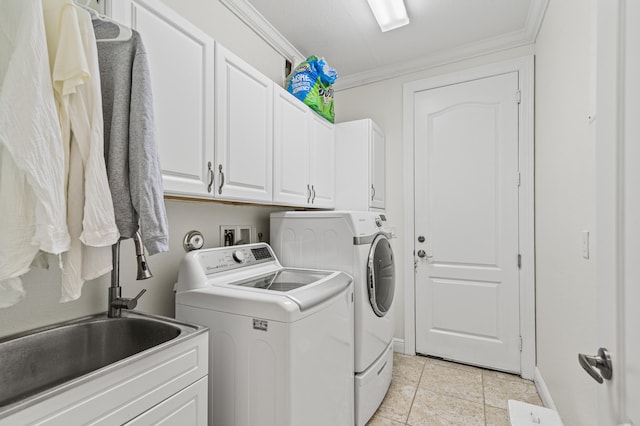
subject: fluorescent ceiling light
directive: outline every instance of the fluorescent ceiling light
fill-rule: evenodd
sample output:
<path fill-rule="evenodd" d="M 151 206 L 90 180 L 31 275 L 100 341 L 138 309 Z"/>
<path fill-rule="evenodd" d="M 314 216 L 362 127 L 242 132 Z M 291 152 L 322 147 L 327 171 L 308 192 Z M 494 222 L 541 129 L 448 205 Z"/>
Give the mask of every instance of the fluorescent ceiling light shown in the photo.
<path fill-rule="evenodd" d="M 384 32 L 398 28 L 403 26 L 409 24 L 409 20 L 403 0 L 368 0 L 368 3 L 379 25 L 382 32 Z"/>

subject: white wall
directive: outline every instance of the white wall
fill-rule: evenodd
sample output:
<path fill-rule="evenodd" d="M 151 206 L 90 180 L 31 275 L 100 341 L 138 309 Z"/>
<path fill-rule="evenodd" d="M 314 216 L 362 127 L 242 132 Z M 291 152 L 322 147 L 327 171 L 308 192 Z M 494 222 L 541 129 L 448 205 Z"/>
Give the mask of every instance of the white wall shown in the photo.
<path fill-rule="evenodd" d="M 368 117 L 381 126 L 386 136 L 386 209 L 390 221 L 395 225 L 398 238 L 393 240 L 393 248 L 396 255 L 396 269 L 397 275 L 395 301 L 395 338 L 404 340 L 404 292 L 405 280 L 413 280 L 412 276 L 406 278 L 403 270 L 406 257 L 413 254 L 404 253 L 404 239 L 413 237 L 404 235 L 405 217 L 404 200 L 406 192 L 411 186 L 411 182 L 404 182 L 403 143 L 403 84 L 408 82 L 528 55 L 533 53 L 533 46 L 526 46 L 451 64 L 363 86 L 336 92 L 335 99 L 336 122 L 341 122 Z"/>
<path fill-rule="evenodd" d="M 588 122 L 594 96 L 592 12 L 594 2 L 581 0 L 550 1 L 536 45 L 536 227 L 537 361 L 539 370 L 566 425 L 586 426 L 597 424 L 596 383 L 577 364 L 577 352 L 595 353 L 597 346 L 597 309 L 594 256 L 587 260 L 581 257 L 581 230 L 595 231 L 595 125 Z"/>
<path fill-rule="evenodd" d="M 251 225 L 256 227 L 256 231 L 262 233 L 264 241 L 269 239 L 269 212 L 283 209 L 277 207 L 232 205 L 223 203 L 165 200 L 169 225 L 169 251 L 146 258 L 154 278 L 142 281 L 135 280 L 137 270 L 133 240 L 121 241 L 121 254 L 120 281 L 124 297 L 133 297 L 144 287 L 148 290 L 139 301 L 137 310 L 162 315 L 173 316 L 174 312 L 173 286 L 176 281 L 180 262 L 185 253 L 182 246 L 183 237 L 189 231 L 195 229 L 201 231 L 205 239 L 205 247 L 216 247 L 220 245 L 219 225 Z M 23 301 L 11 307 L 0 310 L 0 336 L 83 316 L 106 311 L 107 307 L 107 290 L 110 284 L 110 274 L 84 284 L 81 298 L 76 301 L 58 304 L 60 293 L 60 274 L 55 257 L 50 256 L 50 271 L 35 268 L 22 278 L 28 295 Z"/>
<path fill-rule="evenodd" d="M 125 297 L 133 297 L 141 288 L 147 288 L 147 293 L 140 299 L 139 310 L 162 315 L 173 315 L 174 299 L 172 289 L 177 277 L 178 264 L 184 254 L 182 239 L 188 230 L 197 229 L 204 233 L 207 247 L 219 246 L 219 225 L 253 225 L 268 238 L 269 232 L 269 212 L 280 209 L 273 207 L 241 206 L 207 202 L 190 202 L 167 200 L 166 204 L 169 223 L 170 251 L 147 258 L 155 278 L 144 281 L 135 281 L 136 270 L 134 249 L 132 241 L 124 241 L 122 245 L 120 277 Z M 50 271 L 34 269 L 23 277 L 27 295 L 26 299 L 12 307 L 0 310 L 0 337 L 44 325 L 105 311 L 107 302 L 108 275 L 85 284 L 82 297 L 77 301 L 59 304 L 60 280 L 56 260 L 52 258 Z M 284 73 L 284 59 L 230 12 L 218 0 L 191 0 L 187 2 L 176 0 L 165 0 L 168 5 L 276 82 L 281 81 Z"/>

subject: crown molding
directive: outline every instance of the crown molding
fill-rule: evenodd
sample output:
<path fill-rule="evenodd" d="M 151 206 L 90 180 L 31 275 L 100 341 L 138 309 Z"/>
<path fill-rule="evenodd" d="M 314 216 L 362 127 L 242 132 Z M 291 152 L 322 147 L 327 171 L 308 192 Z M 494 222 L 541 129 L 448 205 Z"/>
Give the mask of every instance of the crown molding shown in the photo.
<path fill-rule="evenodd" d="M 533 44 L 537 38 L 540 29 L 542 25 L 543 19 L 547 9 L 550 0 L 533 0 L 530 6 L 525 27 L 526 31 L 527 37 Z"/>
<path fill-rule="evenodd" d="M 287 39 L 270 23 L 246 0 L 219 0 L 224 5 L 276 51 L 295 66 L 299 62 L 305 58 L 303 54 L 297 50 L 293 44 Z"/>
<path fill-rule="evenodd" d="M 334 91 L 340 91 L 376 82 L 457 62 L 518 47 L 534 44 L 542 24 L 549 0 L 533 0 L 528 11 L 527 20 L 524 29 L 499 36 L 464 45 L 457 48 L 439 51 L 424 58 L 416 60 L 379 68 L 369 71 L 340 77 L 333 86 Z"/>
<path fill-rule="evenodd" d="M 334 91 L 340 91 L 393 78 L 442 66 L 453 63 L 510 49 L 533 44 L 524 36 L 525 30 L 516 32 L 490 39 L 461 46 L 457 48 L 442 50 L 429 55 L 423 58 L 383 67 L 376 68 L 372 70 L 340 77 L 333 85 Z"/>
<path fill-rule="evenodd" d="M 379 68 L 369 71 L 340 77 L 334 85 L 334 90 L 339 91 L 433 68 L 480 56 L 528 45 L 535 43 L 539 31 L 548 5 L 549 0 L 532 0 L 527 17 L 527 21 L 523 29 L 511 33 L 461 46 L 457 48 L 440 51 L 421 59 Z M 259 13 L 247 0 L 219 0 L 225 6 L 237 16 L 276 51 L 295 65 L 306 57 Z"/>

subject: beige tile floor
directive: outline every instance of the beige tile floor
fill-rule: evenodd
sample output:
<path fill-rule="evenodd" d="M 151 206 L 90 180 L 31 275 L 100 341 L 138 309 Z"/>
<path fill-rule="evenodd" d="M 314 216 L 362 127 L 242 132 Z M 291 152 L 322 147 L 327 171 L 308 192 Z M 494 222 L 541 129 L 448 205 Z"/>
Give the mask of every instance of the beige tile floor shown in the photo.
<path fill-rule="evenodd" d="M 396 353 L 394 357 L 393 377 L 390 388 L 381 405 L 367 425 L 372 426 L 454 426 L 458 425 L 481 426 L 508 426 L 507 400 L 512 399 L 542 406 L 543 405 L 532 381 L 525 380 L 517 376 L 421 356 L 409 356 Z"/>

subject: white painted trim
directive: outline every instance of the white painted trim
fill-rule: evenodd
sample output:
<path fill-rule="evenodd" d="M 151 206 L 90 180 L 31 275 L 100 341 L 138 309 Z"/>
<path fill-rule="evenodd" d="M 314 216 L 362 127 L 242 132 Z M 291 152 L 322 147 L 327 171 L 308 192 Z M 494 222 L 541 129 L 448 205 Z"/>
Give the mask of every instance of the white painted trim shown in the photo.
<path fill-rule="evenodd" d="M 405 353 L 405 346 L 404 341 L 403 339 L 395 338 L 393 340 L 393 351 L 399 353 Z"/>
<path fill-rule="evenodd" d="M 549 0 L 533 0 L 530 5 L 530 7 L 527 18 L 526 29 L 527 39 L 533 42 L 536 40 L 543 21 L 544 16 L 546 12 L 549 2 Z"/>
<path fill-rule="evenodd" d="M 397 77 L 477 57 L 532 44 L 529 40 L 524 39 L 525 30 L 503 36 L 466 45 L 460 47 L 437 52 L 413 61 L 409 61 L 389 66 L 376 68 L 372 70 L 340 77 L 334 85 L 334 91 L 340 91 Z"/>
<path fill-rule="evenodd" d="M 549 0 L 532 0 L 525 25 L 523 29 L 499 36 L 461 46 L 457 48 L 440 51 L 414 61 L 410 61 L 386 67 L 382 67 L 369 71 L 340 77 L 333 86 L 335 91 L 344 90 L 355 87 L 456 62 L 509 49 L 533 44 L 540 29 Z M 281 55 L 292 62 L 294 66 L 306 57 L 250 4 L 247 0 L 219 0 L 223 4 Z"/>
<path fill-rule="evenodd" d="M 540 371 L 536 366 L 535 370 L 534 379 L 533 379 L 538 393 L 545 407 L 558 411 L 548 388 Z"/>
<path fill-rule="evenodd" d="M 404 198 L 405 217 L 404 242 L 405 261 L 402 266 L 405 276 L 404 290 L 405 298 L 404 335 L 405 345 L 404 354 L 415 354 L 415 299 L 414 246 L 413 242 L 414 228 L 414 168 L 413 99 L 415 92 L 510 72 L 518 72 L 521 95 L 521 107 L 519 113 L 519 164 L 521 176 L 521 185 L 519 201 L 519 251 L 522 256 L 522 266 L 520 270 L 520 323 L 523 348 L 521 355 L 521 374 L 523 378 L 530 379 L 534 378 L 536 341 L 535 330 L 535 280 L 534 217 L 534 56 L 527 56 L 490 65 L 407 83 L 404 86 L 403 148 L 405 189 Z"/>
<path fill-rule="evenodd" d="M 403 196 L 404 204 L 404 263 L 400 266 L 404 271 L 405 282 L 403 283 L 404 289 L 404 329 L 405 355 L 416 355 L 415 344 L 415 248 L 413 238 L 415 234 L 414 213 L 414 143 L 413 118 L 414 104 L 413 100 L 414 89 L 409 87 L 407 82 L 403 88 L 403 157 L 404 163 L 403 172 L 404 192 Z"/>
<path fill-rule="evenodd" d="M 246 0 L 219 0 L 224 5 L 277 52 L 292 63 L 295 66 L 307 57 L 303 54 L 268 21 Z"/>
<path fill-rule="evenodd" d="M 335 91 L 343 90 L 425 70 L 477 57 L 515 48 L 534 44 L 543 21 L 549 0 L 532 0 L 524 29 L 499 36 L 464 45 L 457 48 L 435 52 L 423 58 L 386 67 L 382 67 L 369 71 L 340 77 L 333 86 Z"/>
<path fill-rule="evenodd" d="M 631 42 L 624 40 L 626 18 L 633 22 L 633 17 L 626 16 L 624 0 L 597 0 L 596 119 L 596 218 L 597 240 L 596 273 L 598 304 L 598 346 L 607 348 L 611 354 L 613 367 L 613 380 L 608 380 L 598 387 L 598 424 L 622 424 L 627 421 L 625 397 L 625 384 L 626 376 L 624 358 L 624 307 L 623 294 L 625 274 L 624 265 L 624 231 L 625 145 L 638 142 L 626 140 L 625 127 L 625 77 L 624 73 L 625 47 L 632 50 L 633 42 L 628 48 L 624 45 Z"/>

